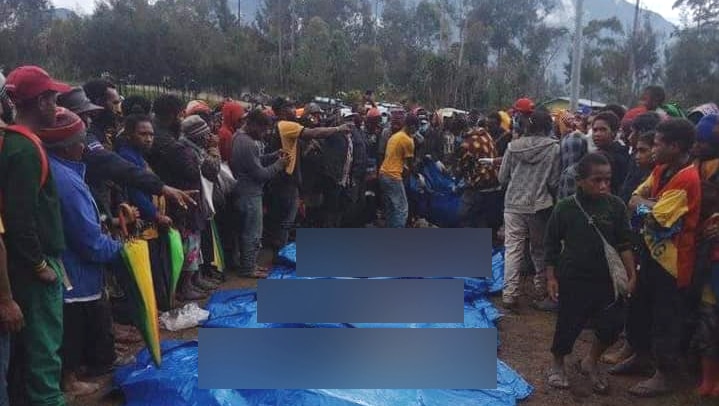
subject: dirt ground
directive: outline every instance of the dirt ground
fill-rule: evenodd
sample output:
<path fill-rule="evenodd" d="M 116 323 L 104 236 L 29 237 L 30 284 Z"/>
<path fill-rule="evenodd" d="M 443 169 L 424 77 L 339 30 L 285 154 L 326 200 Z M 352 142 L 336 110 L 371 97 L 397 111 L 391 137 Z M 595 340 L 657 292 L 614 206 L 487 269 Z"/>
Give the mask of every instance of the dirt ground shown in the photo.
<path fill-rule="evenodd" d="M 611 391 L 608 395 L 602 396 L 594 395 L 586 379 L 569 368 L 572 389 L 565 391 L 556 391 L 546 385 L 546 372 L 551 359 L 549 351 L 554 329 L 555 315 L 532 310 L 524 303 L 517 314 L 504 315 L 499 325 L 500 343 L 499 358 L 519 372 L 536 389 L 531 397 L 519 404 L 523 406 L 559 406 L 568 405 L 601 406 L 628 405 L 639 406 L 688 406 L 719 405 L 719 401 L 704 401 L 694 394 L 689 382 L 685 389 L 677 394 L 656 399 L 638 399 L 628 394 L 627 390 L 642 378 L 610 378 Z M 70 400 L 70 406 L 119 406 L 124 404 L 121 392 L 113 388 L 110 376 L 99 380 L 105 388 L 100 394 L 87 398 Z M 256 281 L 231 277 L 220 289 L 236 289 L 256 286 Z M 188 340 L 197 338 L 197 328 L 179 333 L 162 332 L 162 339 L 181 339 Z M 592 332 L 584 331 L 575 347 L 575 354 L 587 354 Z M 577 358 L 573 356 L 566 365 L 571 366 Z M 498 299 L 494 297 L 495 306 L 499 304 Z"/>

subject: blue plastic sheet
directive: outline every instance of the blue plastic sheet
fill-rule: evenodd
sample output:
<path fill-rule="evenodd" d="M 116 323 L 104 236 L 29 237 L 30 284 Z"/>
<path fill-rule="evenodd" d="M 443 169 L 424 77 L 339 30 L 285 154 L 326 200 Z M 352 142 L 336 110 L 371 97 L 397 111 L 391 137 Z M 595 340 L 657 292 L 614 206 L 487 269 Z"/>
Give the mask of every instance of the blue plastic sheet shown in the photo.
<path fill-rule="evenodd" d="M 425 180 L 426 190 L 420 190 L 420 185 L 415 175 L 411 176 L 407 189 L 408 198 L 416 203 L 415 209 L 418 215 L 425 218 L 432 223 L 440 227 L 447 228 L 457 227 L 459 224 L 459 212 L 461 201 L 461 193 L 457 184 L 453 178 L 441 172 L 433 162 L 426 160 L 422 163 L 420 171 Z"/>
<path fill-rule="evenodd" d="M 278 262 L 281 264 L 291 266 L 295 266 L 296 262 L 296 243 L 290 243 L 281 249 L 278 254 Z"/>
<path fill-rule="evenodd" d="M 476 391 L 466 390 L 204 390 L 198 389 L 198 343 L 194 341 L 187 342 L 167 341 L 162 343 L 163 365 L 161 369 L 155 367 L 147 351 L 143 350 L 138 356 L 136 364 L 119 369 L 114 379 L 124 390 L 127 406 L 231 406 L 258 405 L 299 405 L 354 406 L 362 405 L 385 406 L 405 405 L 410 406 L 483 405 L 490 406 L 515 406 L 518 399 L 524 399 L 531 394 L 532 388 L 520 377 L 501 361 L 497 362 L 498 378 L 497 389 Z"/>
<path fill-rule="evenodd" d="M 467 390 L 198 390 L 198 350 L 196 341 L 186 342 L 168 341 L 162 343 L 163 365 L 161 369 L 155 367 L 147 351 L 143 350 L 137 357 L 137 363 L 118 370 L 114 378 L 125 394 L 128 406 L 224 406 L 247 405 L 313 405 L 336 406 L 371 405 L 383 406 L 406 405 L 429 406 L 462 405 L 512 406 L 531 395 L 533 388 L 517 373 L 501 361 L 497 360 L 497 389 L 476 391 Z M 286 327 L 323 328 L 374 328 L 378 327 L 423 328 L 494 328 L 501 315 L 487 298 L 487 294 L 501 288 L 501 281 L 503 269 L 503 251 L 495 250 L 493 257 L 493 277 L 485 279 L 463 278 L 465 282 L 465 319 L 463 324 L 396 324 L 265 324 L 257 322 L 257 290 L 243 290 L 221 291 L 214 294 L 207 306 L 210 317 L 203 327 L 210 328 L 277 328 Z M 269 277 L 276 279 L 296 278 L 293 266 L 276 266 Z M 293 247 L 282 251 L 297 253 Z"/>

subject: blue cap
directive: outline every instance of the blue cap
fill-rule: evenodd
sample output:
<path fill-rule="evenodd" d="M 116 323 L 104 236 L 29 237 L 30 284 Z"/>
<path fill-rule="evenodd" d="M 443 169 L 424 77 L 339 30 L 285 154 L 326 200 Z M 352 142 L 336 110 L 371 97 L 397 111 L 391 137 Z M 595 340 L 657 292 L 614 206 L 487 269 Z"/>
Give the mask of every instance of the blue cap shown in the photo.
<path fill-rule="evenodd" d="M 719 143 L 719 137 L 714 135 L 714 130 L 717 125 L 718 121 L 718 116 L 715 114 L 711 114 L 703 117 L 696 126 L 697 134 L 696 140 L 699 142 L 714 143 Z"/>

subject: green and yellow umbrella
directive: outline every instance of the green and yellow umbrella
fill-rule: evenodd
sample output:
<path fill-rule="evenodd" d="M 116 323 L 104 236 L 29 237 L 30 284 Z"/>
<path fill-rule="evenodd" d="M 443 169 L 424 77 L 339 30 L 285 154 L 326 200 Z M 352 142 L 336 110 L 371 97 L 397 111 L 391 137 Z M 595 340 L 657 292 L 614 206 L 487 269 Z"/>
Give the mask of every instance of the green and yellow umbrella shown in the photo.
<path fill-rule="evenodd" d="M 171 269 L 170 280 L 167 285 L 169 289 L 168 296 L 173 304 L 175 300 L 175 294 L 184 264 L 185 256 L 182 239 L 180 233 L 175 228 L 169 228 L 168 233 L 169 250 Z"/>
<path fill-rule="evenodd" d="M 135 239 L 125 243 L 122 252 L 123 257 L 134 285 L 132 289 L 138 303 L 137 310 L 141 333 L 157 367 L 161 366 L 160 333 L 158 311 L 154 289 L 148 242 L 140 239 Z"/>
<path fill-rule="evenodd" d="M 213 218 L 210 222 L 212 234 L 213 252 L 213 260 L 211 263 L 211 265 L 215 266 L 219 272 L 224 272 L 225 268 L 225 263 L 224 252 L 216 223 Z"/>

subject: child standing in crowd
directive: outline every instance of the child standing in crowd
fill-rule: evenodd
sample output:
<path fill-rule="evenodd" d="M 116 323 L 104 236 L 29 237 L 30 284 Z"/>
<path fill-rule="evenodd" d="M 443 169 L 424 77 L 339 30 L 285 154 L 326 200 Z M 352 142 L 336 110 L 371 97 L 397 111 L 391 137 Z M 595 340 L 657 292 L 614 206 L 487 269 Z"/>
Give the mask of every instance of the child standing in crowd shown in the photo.
<path fill-rule="evenodd" d="M 642 183 L 643 183 L 655 167 L 655 162 L 652 151 L 654 143 L 655 131 L 650 131 L 636 136 L 634 156 L 635 160 L 635 165 L 638 170 L 632 175 L 628 176 L 623 187 L 635 189 Z M 632 356 L 633 351 L 629 342 L 625 341 L 623 345 L 618 351 L 605 354 L 602 358 L 602 362 L 609 364 L 616 364 Z M 643 246 L 643 239 L 641 233 L 641 222 L 634 221 L 636 216 L 632 216 L 632 229 L 633 249 L 635 256 L 635 262 L 639 264 L 639 255 Z M 614 370 L 610 369 L 611 374 Z M 641 177 L 645 172 L 645 176 Z"/>
<path fill-rule="evenodd" d="M 624 203 L 610 193 L 611 168 L 608 160 L 602 154 L 588 154 L 577 164 L 577 194 L 559 202 L 555 208 L 548 223 L 545 240 L 545 261 L 547 273 L 547 287 L 551 299 L 560 303 L 552 348 L 553 361 L 548 383 L 553 387 L 566 390 L 569 386 L 564 363 L 566 355 L 571 354 L 575 342 L 582 329 L 591 318 L 596 321 L 595 336 L 590 352 L 581 362 L 581 370 L 590 376 L 593 390 L 598 393 L 606 393 L 609 384 L 600 373 L 597 363 L 603 352 L 615 342 L 622 327 L 623 298 L 616 298 L 604 250 L 603 238 L 619 252 L 628 276 L 631 291 L 635 282 L 634 269 L 634 260 L 631 249 L 631 234 Z"/>
<path fill-rule="evenodd" d="M 630 305 L 627 323 L 627 337 L 636 354 L 614 368 L 617 373 L 634 373 L 648 363 L 650 353 L 654 357 L 656 368 L 654 375 L 648 380 L 640 382 L 630 390 L 631 394 L 642 397 L 654 397 L 671 391 L 678 367 L 687 303 L 687 291 L 693 278 L 695 259 L 695 235 L 699 221 L 701 196 L 701 183 L 698 171 L 691 161 L 689 151 L 695 139 L 695 129 L 689 121 L 682 119 L 668 119 L 657 127 L 653 152 L 658 165 L 649 177 L 635 192 L 629 204 L 630 210 L 649 211 L 644 221 L 643 237 L 645 245 L 641 257 L 641 266 L 637 283 L 637 290 Z"/>

